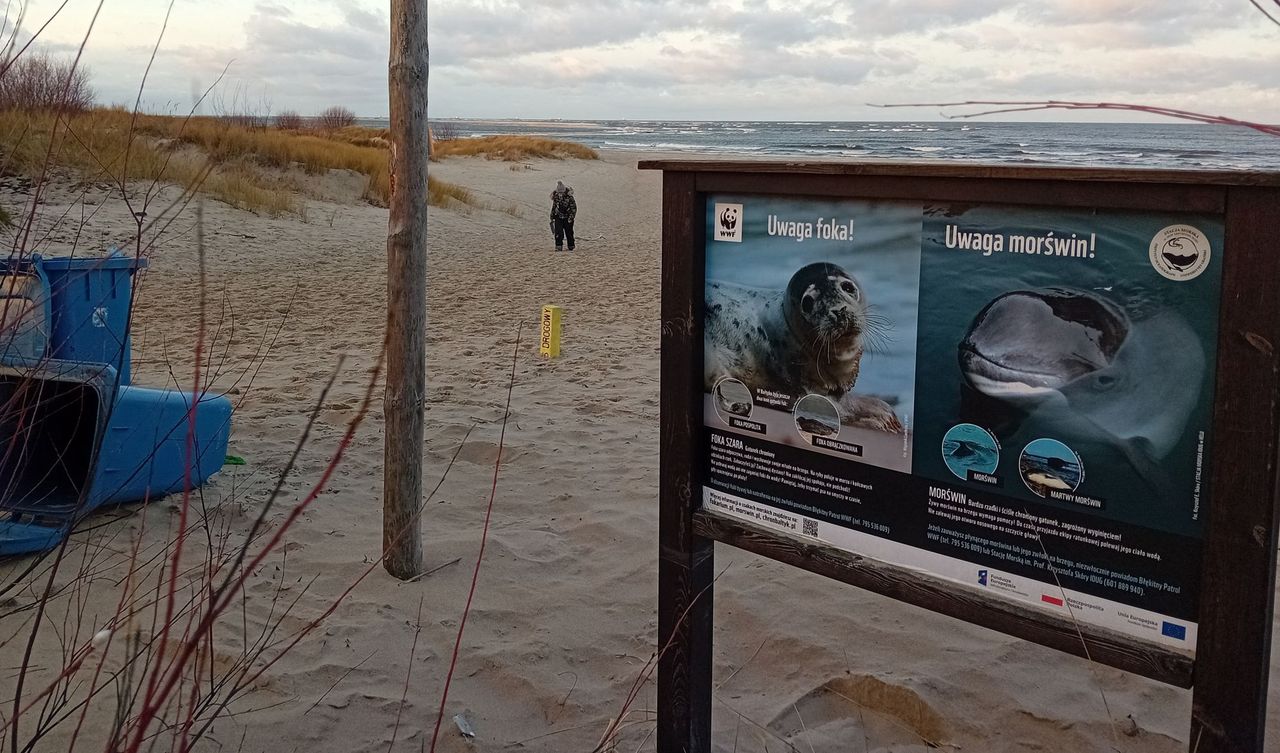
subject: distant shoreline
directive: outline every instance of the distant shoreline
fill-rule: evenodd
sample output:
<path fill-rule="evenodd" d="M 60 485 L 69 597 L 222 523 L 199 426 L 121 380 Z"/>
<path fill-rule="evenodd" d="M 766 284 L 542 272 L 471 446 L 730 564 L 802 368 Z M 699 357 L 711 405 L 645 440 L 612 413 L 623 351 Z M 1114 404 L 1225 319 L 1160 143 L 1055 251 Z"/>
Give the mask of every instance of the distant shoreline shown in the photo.
<path fill-rule="evenodd" d="M 540 136 L 575 142 L 602 152 L 618 151 L 707 157 L 730 156 L 741 158 L 772 157 L 807 161 L 832 159 L 917 160 L 1094 167 L 1128 167 L 1221 170 L 1280 170 L 1280 139 L 1244 128 L 1175 122 L 1107 124 L 1099 123 L 1031 123 L 976 120 L 871 122 L 765 121 L 633 121 L 529 120 L 509 119 L 451 119 L 434 121 L 438 129 L 460 137 L 517 135 Z"/>

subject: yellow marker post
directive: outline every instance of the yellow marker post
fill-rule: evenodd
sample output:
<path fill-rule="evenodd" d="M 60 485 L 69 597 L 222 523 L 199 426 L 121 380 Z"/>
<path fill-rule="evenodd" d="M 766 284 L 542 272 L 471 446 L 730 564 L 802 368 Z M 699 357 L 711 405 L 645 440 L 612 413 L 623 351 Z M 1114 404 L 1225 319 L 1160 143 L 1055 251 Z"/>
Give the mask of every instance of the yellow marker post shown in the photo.
<path fill-rule="evenodd" d="M 560 306 L 548 305 L 543 305 L 541 317 L 540 351 L 542 355 L 552 358 L 558 357 L 560 353 L 562 312 Z"/>

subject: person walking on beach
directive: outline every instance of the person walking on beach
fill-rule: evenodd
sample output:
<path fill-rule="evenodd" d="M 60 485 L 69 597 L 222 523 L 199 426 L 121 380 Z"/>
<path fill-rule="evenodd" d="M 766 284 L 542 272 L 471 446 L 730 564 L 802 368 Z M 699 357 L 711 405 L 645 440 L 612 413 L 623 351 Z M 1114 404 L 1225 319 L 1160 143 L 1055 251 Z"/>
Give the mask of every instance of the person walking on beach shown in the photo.
<path fill-rule="evenodd" d="M 555 248 L 558 252 L 563 249 L 563 241 L 567 240 L 568 250 L 573 251 L 575 247 L 574 230 L 574 221 L 576 214 L 576 202 L 573 195 L 573 189 L 564 185 L 563 181 L 557 181 L 556 188 L 551 194 L 552 205 L 550 215 L 551 224 L 555 242 Z"/>

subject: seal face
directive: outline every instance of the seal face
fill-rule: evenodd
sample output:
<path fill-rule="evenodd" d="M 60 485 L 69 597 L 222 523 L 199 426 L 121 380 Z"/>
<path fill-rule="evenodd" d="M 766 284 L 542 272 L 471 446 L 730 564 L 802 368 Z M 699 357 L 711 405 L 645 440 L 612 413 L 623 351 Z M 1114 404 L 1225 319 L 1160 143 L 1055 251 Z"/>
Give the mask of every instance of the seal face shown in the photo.
<path fill-rule="evenodd" d="M 887 403 L 873 398 L 859 398 L 850 394 L 857 380 L 866 339 L 882 336 L 885 323 L 871 314 L 865 292 L 854 277 L 836 264 L 821 262 L 806 265 L 793 274 L 784 290 L 769 291 L 721 282 L 708 281 L 705 314 L 705 387 L 709 392 L 720 378 L 729 375 L 745 383 L 758 398 L 761 390 L 777 395 L 787 409 L 806 394 L 825 395 L 840 405 L 844 421 L 854 423 L 874 414 L 865 424 L 885 430 L 902 431 L 901 424 Z"/>
<path fill-rule="evenodd" d="M 793 332 L 803 340 L 814 341 L 815 345 L 840 350 L 861 349 L 861 336 L 866 328 L 866 304 L 860 287 L 855 279 L 841 268 L 833 264 L 824 262 L 807 265 L 793 275 L 786 289 L 786 315 Z M 846 388 L 852 386 L 852 380 Z"/>

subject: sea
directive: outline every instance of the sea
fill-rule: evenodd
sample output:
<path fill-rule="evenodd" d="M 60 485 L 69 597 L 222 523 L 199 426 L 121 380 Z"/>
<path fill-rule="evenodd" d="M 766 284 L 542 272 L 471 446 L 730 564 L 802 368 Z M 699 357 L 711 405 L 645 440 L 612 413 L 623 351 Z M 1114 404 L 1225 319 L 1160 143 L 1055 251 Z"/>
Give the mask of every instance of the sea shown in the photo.
<path fill-rule="evenodd" d="M 1186 123 L 1127 123 L 993 122 L 982 120 L 949 120 L 934 122 L 678 121 L 601 120 L 595 121 L 465 120 L 435 120 L 436 129 L 451 130 L 463 137 L 510 134 L 541 135 L 578 142 L 597 149 L 670 154 L 789 157 L 812 159 L 915 159 L 1038 164 L 1231 170 L 1242 169 L 1280 169 L 1280 139 L 1245 127 Z M 362 121 L 372 127 L 387 127 L 386 118 Z"/>

